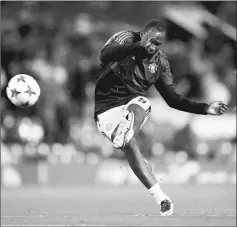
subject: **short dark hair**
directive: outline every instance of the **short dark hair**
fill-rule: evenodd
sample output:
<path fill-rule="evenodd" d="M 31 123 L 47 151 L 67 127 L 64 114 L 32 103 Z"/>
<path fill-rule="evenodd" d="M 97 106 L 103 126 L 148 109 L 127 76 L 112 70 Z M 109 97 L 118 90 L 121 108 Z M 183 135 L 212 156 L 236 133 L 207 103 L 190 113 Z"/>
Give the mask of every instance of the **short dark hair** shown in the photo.
<path fill-rule="evenodd" d="M 166 31 L 166 27 L 164 22 L 158 19 L 151 19 L 153 20 L 149 20 L 147 23 L 144 28 L 145 32 L 151 30 L 149 29 L 153 29 L 153 28 L 158 30 L 160 32 L 164 32 Z"/>

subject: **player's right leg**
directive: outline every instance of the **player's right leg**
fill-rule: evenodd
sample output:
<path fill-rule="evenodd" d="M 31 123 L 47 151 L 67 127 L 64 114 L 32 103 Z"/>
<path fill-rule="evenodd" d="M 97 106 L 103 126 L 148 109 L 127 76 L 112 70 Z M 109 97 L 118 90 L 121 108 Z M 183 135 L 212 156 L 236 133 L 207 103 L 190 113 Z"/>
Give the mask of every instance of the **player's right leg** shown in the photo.
<path fill-rule="evenodd" d="M 115 139 L 117 138 L 116 142 L 118 146 L 125 154 L 127 158 L 129 164 L 131 168 L 135 174 L 148 190 L 154 197 L 156 201 L 160 207 L 160 214 L 164 216 L 167 215 L 172 215 L 173 211 L 173 205 L 169 197 L 163 192 L 155 178 L 151 168 L 148 163 L 144 158 L 138 146 L 135 136 L 140 130 L 145 122 L 148 116 L 150 109 L 150 102 L 146 99 L 141 99 L 138 97 L 130 102 L 125 106 L 116 107 L 105 112 L 99 115 L 98 118 L 97 125 L 100 132 L 115 145 Z"/>
<path fill-rule="evenodd" d="M 148 162 L 145 160 L 140 150 L 137 142 L 134 136 L 126 145 L 122 148 L 121 149 L 125 154 L 129 164 L 134 173 L 138 178 L 144 185 L 152 196 L 153 196 L 157 203 L 160 207 L 160 215 L 164 216 L 168 216 L 173 214 L 173 204 L 170 198 L 164 193 L 156 179 L 152 171 L 152 169 Z"/>
<path fill-rule="evenodd" d="M 138 97 L 127 104 L 124 109 L 124 114 L 121 120 L 117 132 L 115 129 L 111 137 L 113 143 L 116 147 L 120 146 L 120 148 L 125 154 L 127 158 L 129 164 L 131 168 L 135 174 L 148 190 L 154 197 L 156 201 L 160 207 L 160 213 L 162 216 L 171 215 L 173 214 L 173 205 L 171 199 L 163 192 L 152 171 L 152 169 L 149 164 L 144 158 L 140 150 L 137 142 L 135 137 L 139 132 L 146 121 L 151 108 L 149 101 L 145 98 L 141 97 L 141 98 Z"/>

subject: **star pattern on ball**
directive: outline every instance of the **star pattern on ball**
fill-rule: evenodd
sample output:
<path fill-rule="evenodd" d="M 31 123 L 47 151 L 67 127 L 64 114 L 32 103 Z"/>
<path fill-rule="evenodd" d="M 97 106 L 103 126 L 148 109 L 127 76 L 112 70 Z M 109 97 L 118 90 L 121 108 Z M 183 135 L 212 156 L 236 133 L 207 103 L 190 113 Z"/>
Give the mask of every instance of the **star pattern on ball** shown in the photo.
<path fill-rule="evenodd" d="M 17 91 L 16 88 L 13 90 L 12 91 L 12 97 L 16 97 L 20 92 Z"/>
<path fill-rule="evenodd" d="M 23 81 L 24 83 L 25 81 L 25 77 L 23 76 L 19 76 L 21 77 L 17 78 L 17 82 Z"/>
<path fill-rule="evenodd" d="M 30 97 L 32 94 L 36 94 L 30 87 L 28 84 L 28 90 L 24 93 L 28 93 Z"/>

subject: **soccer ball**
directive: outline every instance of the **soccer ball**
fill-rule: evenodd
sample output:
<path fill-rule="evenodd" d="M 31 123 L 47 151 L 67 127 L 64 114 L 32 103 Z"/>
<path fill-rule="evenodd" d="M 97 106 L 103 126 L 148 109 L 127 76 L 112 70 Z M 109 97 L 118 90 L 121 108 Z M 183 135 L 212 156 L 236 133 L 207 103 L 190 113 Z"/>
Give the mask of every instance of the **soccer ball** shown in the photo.
<path fill-rule="evenodd" d="M 19 107 L 29 107 L 35 104 L 37 101 L 40 95 L 40 88 L 38 84 L 35 79 L 28 75 L 24 74 L 19 74 L 15 76 L 10 80 L 6 89 L 6 92 L 9 99 L 12 103 Z"/>

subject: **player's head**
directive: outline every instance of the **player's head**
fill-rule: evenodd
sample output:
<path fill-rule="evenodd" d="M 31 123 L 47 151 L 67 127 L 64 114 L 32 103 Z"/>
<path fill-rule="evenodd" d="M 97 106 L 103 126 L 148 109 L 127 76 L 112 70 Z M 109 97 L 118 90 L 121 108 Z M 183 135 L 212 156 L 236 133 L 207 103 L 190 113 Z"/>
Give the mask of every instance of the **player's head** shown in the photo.
<path fill-rule="evenodd" d="M 155 49 L 154 53 L 155 52 L 160 49 L 165 40 L 166 32 L 166 28 L 164 23 L 160 20 L 156 19 L 151 19 L 153 20 L 148 21 L 143 30 L 141 33 L 141 41 L 144 43 L 149 43 L 149 41 L 152 45 L 151 46 L 151 51 L 153 48 L 153 50 Z"/>

